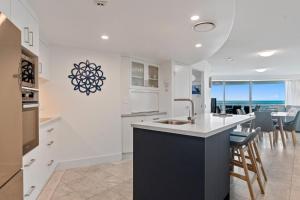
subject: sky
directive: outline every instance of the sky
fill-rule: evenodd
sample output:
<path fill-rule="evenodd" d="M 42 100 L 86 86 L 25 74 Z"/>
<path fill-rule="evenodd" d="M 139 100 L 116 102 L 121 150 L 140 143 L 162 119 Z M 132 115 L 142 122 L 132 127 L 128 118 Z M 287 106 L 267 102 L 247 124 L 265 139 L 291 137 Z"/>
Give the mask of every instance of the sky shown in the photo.
<path fill-rule="evenodd" d="M 271 83 L 262 83 L 256 84 L 254 83 L 252 87 L 252 99 L 258 101 L 266 101 L 277 100 L 284 101 L 285 99 L 285 83 L 283 82 L 279 82 L 273 83 L 275 82 Z M 235 101 L 233 100 L 248 101 L 249 99 L 249 85 L 247 84 L 242 84 L 236 85 L 231 84 L 225 86 L 226 101 Z M 223 100 L 223 85 L 213 85 L 212 90 L 212 96 L 213 98 L 217 98 L 218 102 Z"/>

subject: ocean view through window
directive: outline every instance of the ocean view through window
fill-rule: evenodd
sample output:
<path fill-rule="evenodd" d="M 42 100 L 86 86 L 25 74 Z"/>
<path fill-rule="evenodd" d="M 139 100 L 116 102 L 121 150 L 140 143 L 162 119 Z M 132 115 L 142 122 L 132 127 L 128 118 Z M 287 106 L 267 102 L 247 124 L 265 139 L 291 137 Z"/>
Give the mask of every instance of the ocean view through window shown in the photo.
<path fill-rule="evenodd" d="M 221 111 L 228 113 L 238 114 L 236 112 L 237 109 L 244 109 L 247 113 L 253 111 L 257 108 L 260 108 L 260 110 L 272 110 L 279 111 L 283 109 L 285 104 L 285 81 L 218 81 L 212 83 L 212 98 L 217 98 L 217 104 Z"/>

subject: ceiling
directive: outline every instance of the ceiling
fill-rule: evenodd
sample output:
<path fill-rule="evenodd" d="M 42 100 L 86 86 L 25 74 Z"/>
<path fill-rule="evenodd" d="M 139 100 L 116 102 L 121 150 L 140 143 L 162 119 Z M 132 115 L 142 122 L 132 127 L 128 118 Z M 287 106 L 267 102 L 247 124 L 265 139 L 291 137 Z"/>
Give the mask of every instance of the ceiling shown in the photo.
<path fill-rule="evenodd" d="M 189 0 L 188 2 L 180 0 L 109 0 L 107 6 L 101 8 L 97 7 L 94 0 L 28 0 L 39 17 L 41 34 L 50 44 L 93 49 L 109 53 L 115 53 L 123 55 L 150 59 L 154 61 L 162 61 L 170 59 L 183 64 L 192 64 L 207 58 L 214 54 L 224 43 L 228 37 L 231 30 L 235 13 L 235 0 Z M 201 20 L 214 22 L 217 26 L 213 31 L 204 33 L 197 33 L 192 30 L 193 22 L 191 22 L 190 17 L 195 14 L 199 15 Z M 101 34 L 106 34 L 111 38 L 106 41 L 101 40 Z M 200 48 L 195 48 L 195 43 L 200 43 L 204 46 Z"/>
<path fill-rule="evenodd" d="M 288 75 L 293 75 L 300 74 L 300 14 L 299 9 L 300 5 L 300 1 L 294 0 L 289 1 L 259 0 L 253 0 L 249 1 L 236 1 L 236 13 L 235 20 L 231 34 L 223 47 L 213 56 L 209 60 L 213 67 L 213 73 L 215 77 L 220 76 L 259 76 L 261 77 L 271 75 L 278 77 Z M 257 55 L 257 52 L 276 49 L 278 53 L 271 57 L 264 58 Z M 254 70 L 258 68 L 268 68 L 267 72 L 259 73 Z M 231 57 L 233 61 L 226 61 L 226 57 Z"/>

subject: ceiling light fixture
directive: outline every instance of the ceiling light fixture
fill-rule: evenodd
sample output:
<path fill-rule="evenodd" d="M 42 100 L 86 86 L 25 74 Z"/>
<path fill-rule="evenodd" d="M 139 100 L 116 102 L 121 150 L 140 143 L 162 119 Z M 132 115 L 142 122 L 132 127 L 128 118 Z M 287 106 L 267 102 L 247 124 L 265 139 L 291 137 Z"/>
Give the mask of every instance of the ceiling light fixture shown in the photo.
<path fill-rule="evenodd" d="M 106 35 L 102 35 L 101 38 L 104 40 L 108 40 L 109 38 L 110 37 Z"/>
<path fill-rule="evenodd" d="M 267 68 L 259 68 L 254 70 L 257 72 L 262 73 L 268 70 Z"/>
<path fill-rule="evenodd" d="M 229 61 L 230 62 L 234 60 L 232 57 L 225 57 L 225 59 L 224 57 L 225 61 Z"/>
<path fill-rule="evenodd" d="M 278 51 L 275 50 L 268 50 L 266 51 L 258 52 L 258 55 L 262 57 L 269 57 L 273 55 Z"/>
<path fill-rule="evenodd" d="M 197 15 L 192 16 L 191 19 L 190 17 L 191 21 L 196 21 L 200 19 L 201 18 Z"/>
<path fill-rule="evenodd" d="M 199 48 L 203 46 L 201 45 L 203 44 L 199 43 L 194 46 L 197 48 Z"/>

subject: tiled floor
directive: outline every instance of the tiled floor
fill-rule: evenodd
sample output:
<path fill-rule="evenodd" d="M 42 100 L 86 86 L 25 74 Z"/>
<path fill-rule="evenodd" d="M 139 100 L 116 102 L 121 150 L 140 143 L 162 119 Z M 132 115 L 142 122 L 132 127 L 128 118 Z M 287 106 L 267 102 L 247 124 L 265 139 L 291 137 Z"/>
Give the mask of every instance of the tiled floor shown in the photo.
<path fill-rule="evenodd" d="M 40 196 L 39 200 L 121 200 L 132 200 L 132 161 L 128 160 L 89 167 L 72 169 L 64 171 L 59 171 L 54 174 Z M 270 200 L 300 200 L 300 143 L 295 149 L 291 143 L 291 139 L 289 140 L 287 149 L 283 150 L 281 143 L 271 151 L 266 137 L 265 141 L 260 145 L 260 149 L 265 168 L 268 176 L 268 181 L 265 185 L 265 195 L 261 195 L 256 181 L 253 184 L 257 199 Z M 237 179 L 233 179 L 231 185 L 231 199 L 236 200 L 245 200 L 250 199 L 246 184 L 244 182 Z M 300 141 L 300 134 L 297 140 Z"/>

